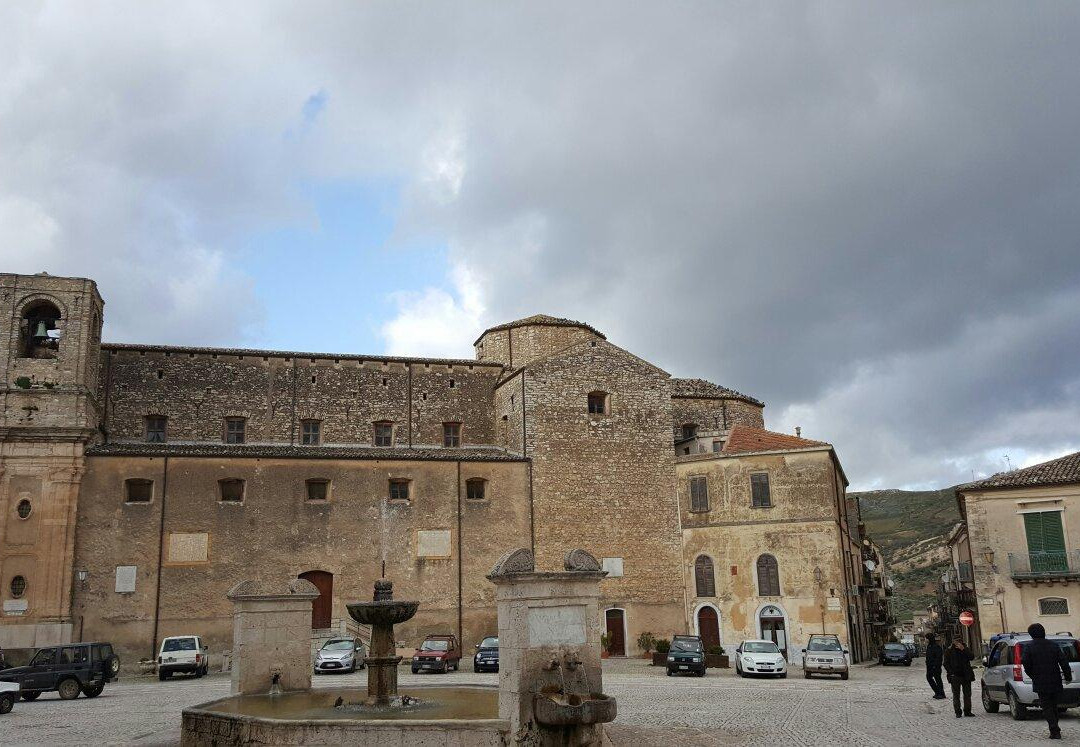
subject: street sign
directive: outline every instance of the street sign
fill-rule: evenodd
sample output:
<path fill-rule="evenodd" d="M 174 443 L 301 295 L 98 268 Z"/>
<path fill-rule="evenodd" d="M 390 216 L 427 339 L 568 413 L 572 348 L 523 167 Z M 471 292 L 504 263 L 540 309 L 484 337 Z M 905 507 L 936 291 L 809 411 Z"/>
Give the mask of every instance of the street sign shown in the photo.
<path fill-rule="evenodd" d="M 966 626 L 970 626 L 974 624 L 975 618 L 974 614 L 969 610 L 965 610 L 959 613 L 959 621 L 962 625 Z"/>

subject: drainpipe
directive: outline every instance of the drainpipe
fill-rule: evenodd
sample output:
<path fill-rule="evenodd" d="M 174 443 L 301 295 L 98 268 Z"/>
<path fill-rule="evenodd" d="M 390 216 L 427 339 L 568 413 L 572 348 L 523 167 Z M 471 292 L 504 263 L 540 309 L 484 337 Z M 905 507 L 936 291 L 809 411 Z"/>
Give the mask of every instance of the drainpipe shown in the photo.
<path fill-rule="evenodd" d="M 155 602 L 153 622 L 152 647 L 150 654 L 150 659 L 156 659 L 159 627 L 159 616 L 160 612 L 164 543 L 165 511 L 166 507 L 168 466 L 169 458 L 167 454 L 164 459 L 162 478 L 161 504 L 159 526 L 159 548 L 156 578 Z"/>
<path fill-rule="evenodd" d="M 457 502 L 457 582 L 458 604 L 458 642 L 464 652 L 463 629 L 463 597 L 462 593 L 463 585 L 463 554 L 464 544 L 462 540 L 462 508 L 461 485 L 461 461 L 457 460 L 456 468 L 457 476 L 456 494 Z"/>

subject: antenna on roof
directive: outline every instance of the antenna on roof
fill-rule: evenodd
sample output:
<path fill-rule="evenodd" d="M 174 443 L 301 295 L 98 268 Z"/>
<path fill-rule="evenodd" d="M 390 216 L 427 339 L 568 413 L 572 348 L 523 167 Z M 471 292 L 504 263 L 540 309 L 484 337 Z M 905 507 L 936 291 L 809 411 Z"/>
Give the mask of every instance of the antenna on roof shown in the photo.
<path fill-rule="evenodd" d="M 1011 461 L 1009 455 L 1004 453 L 1003 457 L 1007 465 L 1009 471 L 1012 471 Z"/>
<path fill-rule="evenodd" d="M 795 433 L 797 437 L 801 437 L 801 427 L 796 425 L 795 429 Z"/>

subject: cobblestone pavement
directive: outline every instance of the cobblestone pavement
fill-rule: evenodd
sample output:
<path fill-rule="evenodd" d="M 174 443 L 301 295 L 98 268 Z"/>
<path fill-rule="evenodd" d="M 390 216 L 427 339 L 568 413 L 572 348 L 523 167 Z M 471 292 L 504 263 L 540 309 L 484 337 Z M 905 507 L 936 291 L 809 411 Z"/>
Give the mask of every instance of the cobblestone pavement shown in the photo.
<path fill-rule="evenodd" d="M 711 670 L 706 678 L 669 678 L 643 660 L 609 660 L 605 662 L 605 689 L 619 700 L 619 717 L 608 733 L 616 745 L 731 745 L 786 744 L 931 745 L 1032 744 L 1046 741 L 1046 727 L 1036 711 L 1032 720 L 1016 723 L 1004 712 L 986 715 L 976 700 L 976 718 L 955 719 L 949 702 L 929 699 L 920 659 L 911 667 L 855 666 L 850 680 L 826 679 L 804 680 L 796 668 L 787 680 L 740 679 L 730 670 Z M 176 744 L 179 740 L 180 711 L 185 707 L 228 695 L 228 675 L 214 675 L 200 680 L 179 678 L 163 683 L 153 679 L 131 679 L 110 685 L 98 699 L 63 702 L 54 694 L 43 695 L 37 702 L 18 702 L 13 712 L 0 718 L 0 743 L 7 745 L 36 744 Z M 401 685 L 496 683 L 497 675 L 461 671 L 444 675 L 413 675 L 403 671 Z M 315 687 L 362 686 L 367 675 L 362 671 L 352 675 L 316 676 Z M 1080 719 L 1072 712 L 1061 721 L 1066 740 L 1080 744 Z"/>

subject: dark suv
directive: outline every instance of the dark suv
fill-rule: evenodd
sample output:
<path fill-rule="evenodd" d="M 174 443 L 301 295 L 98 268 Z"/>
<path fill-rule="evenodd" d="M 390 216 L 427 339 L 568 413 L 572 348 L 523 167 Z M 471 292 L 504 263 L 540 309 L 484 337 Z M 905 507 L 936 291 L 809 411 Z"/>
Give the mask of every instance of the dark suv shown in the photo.
<path fill-rule="evenodd" d="M 700 677 L 705 676 L 706 668 L 702 639 L 698 636 L 682 635 L 675 635 L 672 639 L 666 658 L 667 676 L 683 672 L 693 674 Z"/>
<path fill-rule="evenodd" d="M 62 699 L 75 699 L 81 693 L 90 698 L 98 696 L 103 690 L 107 682 L 116 681 L 120 663 L 110 643 L 76 643 L 39 649 L 27 666 L 10 668 L 0 671 L 0 681 L 19 683 L 21 687 L 20 694 L 23 700 L 35 700 L 42 692 L 57 691 Z"/>

